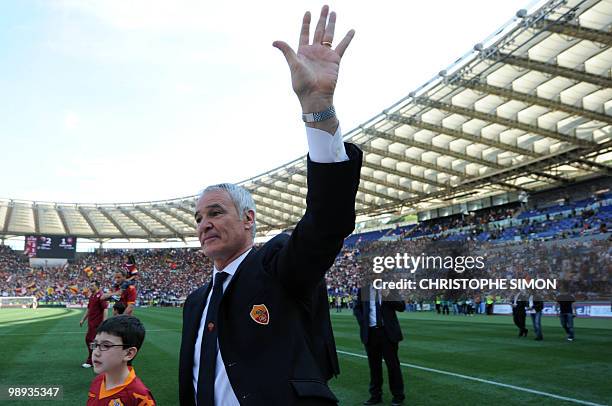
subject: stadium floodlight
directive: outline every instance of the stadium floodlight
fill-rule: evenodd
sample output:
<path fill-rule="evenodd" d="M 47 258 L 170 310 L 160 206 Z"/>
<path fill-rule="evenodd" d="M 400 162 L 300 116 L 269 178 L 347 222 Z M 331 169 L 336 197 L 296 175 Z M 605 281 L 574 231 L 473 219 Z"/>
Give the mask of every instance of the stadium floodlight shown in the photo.
<path fill-rule="evenodd" d="M 447 75 L 447 71 L 446 70 L 442 70 L 439 72 L 439 76 L 444 77 Z"/>
<path fill-rule="evenodd" d="M 473 49 L 478 52 L 483 52 L 481 51 L 485 48 L 484 47 L 482 43 L 478 43 L 474 45 Z"/>

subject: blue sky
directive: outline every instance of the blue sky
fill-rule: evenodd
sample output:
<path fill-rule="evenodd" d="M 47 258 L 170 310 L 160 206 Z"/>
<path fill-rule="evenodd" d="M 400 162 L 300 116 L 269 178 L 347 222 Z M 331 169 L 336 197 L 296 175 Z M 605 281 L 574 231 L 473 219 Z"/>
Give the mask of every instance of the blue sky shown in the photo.
<path fill-rule="evenodd" d="M 114 0 L 9 0 L 0 2 L 0 148 L 3 173 L 0 179 L 0 197 L 63 202 L 122 202 L 164 199 L 197 194 L 206 184 L 247 179 L 308 152 L 298 101 L 291 90 L 289 73 L 281 53 L 271 45 L 274 40 L 284 40 L 295 47 L 304 10 L 310 10 L 316 17 L 323 3 L 310 1 L 235 2 Z M 342 62 L 335 103 L 344 132 L 368 120 L 443 69 L 514 16 L 515 12 L 529 3 L 525 0 L 491 0 L 365 1 L 343 0 L 328 3 L 337 13 L 336 44 L 351 27 L 357 33 Z"/>

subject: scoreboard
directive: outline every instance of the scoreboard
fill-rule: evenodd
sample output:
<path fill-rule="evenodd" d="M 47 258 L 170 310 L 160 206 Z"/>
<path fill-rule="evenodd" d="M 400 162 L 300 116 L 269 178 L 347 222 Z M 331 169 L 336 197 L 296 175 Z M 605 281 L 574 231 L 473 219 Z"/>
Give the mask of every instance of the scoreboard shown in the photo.
<path fill-rule="evenodd" d="M 30 235 L 25 237 L 25 252 L 29 257 L 38 258 L 63 259 L 74 259 L 75 255 L 77 238 L 72 236 L 44 235 Z"/>

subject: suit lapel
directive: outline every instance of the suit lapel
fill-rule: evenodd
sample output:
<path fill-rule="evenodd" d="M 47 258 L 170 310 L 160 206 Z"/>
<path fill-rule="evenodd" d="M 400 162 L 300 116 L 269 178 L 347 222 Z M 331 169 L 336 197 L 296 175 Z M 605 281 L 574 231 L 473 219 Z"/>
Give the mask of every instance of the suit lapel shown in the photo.
<path fill-rule="evenodd" d="M 212 283 L 212 276 L 211 279 L 197 295 L 194 300 L 191 310 L 192 314 L 188 319 L 192 321 L 189 339 L 190 339 L 190 345 L 187 347 L 191 349 L 191 357 L 193 357 L 193 349 L 195 345 L 199 328 L 199 325 L 201 320 L 207 297 L 210 291 Z"/>
<path fill-rule="evenodd" d="M 258 251 L 254 246 L 237 268 L 234 274 L 230 280 L 223 294 L 222 302 L 230 294 L 232 289 L 240 275 L 241 271 L 244 267 L 248 266 L 255 256 L 255 253 Z"/>

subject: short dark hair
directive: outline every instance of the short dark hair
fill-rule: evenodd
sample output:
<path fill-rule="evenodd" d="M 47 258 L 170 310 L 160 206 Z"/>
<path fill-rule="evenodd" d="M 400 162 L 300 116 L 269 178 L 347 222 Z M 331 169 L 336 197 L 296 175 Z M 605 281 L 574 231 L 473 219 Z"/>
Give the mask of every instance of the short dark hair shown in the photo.
<path fill-rule="evenodd" d="M 98 281 L 99 280 L 92 280 L 90 283 L 94 285 L 99 288 L 100 286 L 100 285 Z"/>
<path fill-rule="evenodd" d="M 121 338 L 124 349 L 131 347 L 136 347 L 139 351 L 145 338 L 145 328 L 138 318 L 128 315 L 119 315 L 109 318 L 100 324 L 96 331 L 96 334 L 105 333 Z"/>
<path fill-rule="evenodd" d="M 116 302 L 113 306 L 113 310 L 116 310 L 119 315 L 123 314 L 125 312 L 126 308 L 125 304 L 122 302 Z"/>

